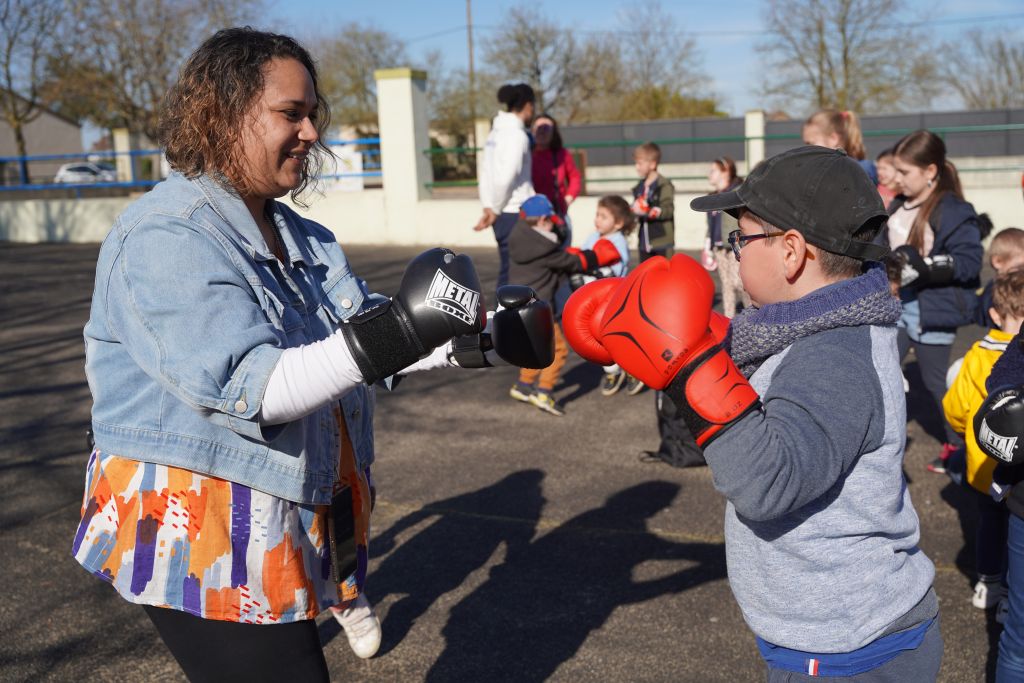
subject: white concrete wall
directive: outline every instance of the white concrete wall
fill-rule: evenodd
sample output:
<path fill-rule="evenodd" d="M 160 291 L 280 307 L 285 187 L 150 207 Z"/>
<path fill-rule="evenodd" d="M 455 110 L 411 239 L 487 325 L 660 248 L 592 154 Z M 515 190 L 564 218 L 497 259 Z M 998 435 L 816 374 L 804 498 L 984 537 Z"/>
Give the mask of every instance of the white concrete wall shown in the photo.
<path fill-rule="evenodd" d="M 301 213 L 333 230 L 342 244 L 405 244 L 459 246 L 494 245 L 492 231 L 474 232 L 472 228 L 481 213 L 479 202 L 472 197 L 416 200 L 403 207 L 401 221 L 390 220 L 384 189 L 370 189 L 359 192 L 333 192 L 309 197 L 310 209 L 295 208 Z M 97 242 L 103 239 L 117 214 L 130 202 L 132 198 L 104 198 L 100 199 L 61 199 L 0 202 L 0 240 L 20 242 Z M 1019 171 L 963 172 L 962 178 L 967 199 L 979 210 L 989 213 L 997 230 L 1010 226 L 1024 227 L 1024 202 L 1021 192 Z M 677 248 L 699 250 L 706 230 L 705 215 L 688 210 L 689 201 L 707 191 L 700 181 L 676 183 L 676 226 Z M 579 245 L 592 231 L 598 198 L 602 194 L 620 194 L 627 197 L 631 182 L 610 186 L 595 183 L 588 186 L 589 196 L 579 197 L 568 212 L 574 228 L 574 242 Z M 1024 158 L 994 160 L 985 159 L 957 160 L 961 168 L 1000 167 L 1024 164 Z M 696 175 L 706 164 L 683 169 L 668 168 L 669 175 Z M 613 171 L 621 177 L 631 166 Z"/>
<path fill-rule="evenodd" d="M 73 242 L 78 243 L 97 242 L 103 239 L 117 216 L 131 200 L 131 198 L 95 198 L 91 199 L 64 199 L 9 201 L 0 201 L 0 240 L 4 241 L 33 243 L 44 242 Z"/>

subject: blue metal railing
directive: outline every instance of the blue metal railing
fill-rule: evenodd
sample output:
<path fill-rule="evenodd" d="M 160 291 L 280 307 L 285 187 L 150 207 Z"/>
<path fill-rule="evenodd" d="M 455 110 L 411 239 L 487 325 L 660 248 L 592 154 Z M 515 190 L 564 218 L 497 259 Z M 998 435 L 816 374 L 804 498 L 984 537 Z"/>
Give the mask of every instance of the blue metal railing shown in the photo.
<path fill-rule="evenodd" d="M 97 188 L 148 189 L 161 180 L 136 178 L 138 158 L 155 158 L 163 155 L 159 148 L 124 152 L 104 151 L 0 157 L 0 167 L 8 165 L 13 166 L 21 182 L 7 184 L 0 181 L 0 192 L 55 190 L 72 189 L 79 196 L 82 189 Z M 116 162 L 119 157 L 128 157 L 132 159 L 130 180 L 120 180 L 112 182 L 62 182 L 33 180 L 28 174 L 29 164 L 36 163 L 68 162 L 91 163 Z M 359 152 L 362 156 L 362 171 L 348 172 L 320 175 L 321 179 L 327 180 L 360 177 L 365 178 L 378 178 L 382 176 L 380 156 L 380 137 L 368 137 L 349 140 L 329 140 L 325 143 L 329 146 L 357 145 L 364 147 Z M 58 169 L 53 167 L 46 175 L 54 178 Z"/>

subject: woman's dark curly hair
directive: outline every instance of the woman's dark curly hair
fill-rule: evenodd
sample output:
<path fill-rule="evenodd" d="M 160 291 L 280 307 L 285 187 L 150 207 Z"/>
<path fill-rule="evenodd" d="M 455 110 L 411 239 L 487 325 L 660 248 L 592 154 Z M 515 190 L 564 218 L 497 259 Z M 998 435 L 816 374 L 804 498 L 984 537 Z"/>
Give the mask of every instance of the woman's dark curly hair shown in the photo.
<path fill-rule="evenodd" d="M 170 166 L 190 178 L 205 173 L 222 176 L 242 196 L 250 194 L 253 190 L 240 144 L 246 118 L 265 85 L 265 65 L 274 58 L 290 58 L 299 61 L 309 72 L 316 96 L 316 108 L 309 116 L 320 137 L 307 156 L 300 185 L 291 192 L 292 200 L 301 205 L 297 198 L 318 177 L 325 159 L 332 154 L 322 141 L 330 119 L 329 105 L 319 90 L 316 69 L 309 53 L 291 37 L 255 30 L 249 26 L 221 30 L 205 41 L 190 57 L 182 68 L 177 82 L 166 95 L 159 130 L 159 137 Z"/>

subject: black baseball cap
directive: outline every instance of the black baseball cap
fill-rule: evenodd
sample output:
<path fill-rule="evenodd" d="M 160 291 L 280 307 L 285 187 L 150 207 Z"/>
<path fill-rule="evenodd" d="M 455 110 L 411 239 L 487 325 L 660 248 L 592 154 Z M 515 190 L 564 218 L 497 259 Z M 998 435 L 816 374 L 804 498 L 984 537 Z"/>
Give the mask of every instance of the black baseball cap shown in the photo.
<path fill-rule="evenodd" d="M 690 204 L 691 209 L 704 212 L 723 210 L 737 217 L 743 207 L 783 230 L 794 229 L 800 232 L 809 243 L 826 250 L 861 260 L 881 260 L 889 251 L 888 247 L 852 239 L 852 235 L 865 226 L 880 228 L 888 218 L 879 193 L 862 167 L 842 150 L 815 146 L 802 146 L 774 156 L 758 164 L 741 185 L 734 190 L 695 198 Z"/>

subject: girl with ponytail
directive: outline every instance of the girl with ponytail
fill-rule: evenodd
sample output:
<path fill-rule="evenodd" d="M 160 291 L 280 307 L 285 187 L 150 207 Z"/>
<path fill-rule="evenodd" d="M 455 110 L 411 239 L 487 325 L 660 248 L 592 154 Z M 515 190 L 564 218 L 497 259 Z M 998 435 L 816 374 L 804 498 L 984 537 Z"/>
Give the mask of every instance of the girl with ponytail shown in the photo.
<path fill-rule="evenodd" d="M 942 416 L 942 399 L 946 390 L 945 376 L 949 363 L 949 357 L 958 327 L 973 322 L 983 256 L 979 219 L 972 205 L 965 201 L 956 169 L 946 157 L 946 148 L 941 138 L 926 130 L 919 130 L 904 137 L 892 151 L 900 192 L 889 207 L 890 218 L 884 234 L 901 269 L 900 297 L 903 304 L 903 314 L 899 323 L 899 347 L 902 358 L 913 346 L 925 386 L 938 416 Z M 945 442 L 939 459 L 928 466 L 931 471 L 945 472 L 944 461 L 962 442 L 943 420 Z"/>
<path fill-rule="evenodd" d="M 874 162 L 866 158 L 866 152 L 859 120 L 854 112 L 846 110 L 821 109 L 808 118 L 803 125 L 802 137 L 805 144 L 822 146 L 834 149 L 842 149 L 860 164 L 874 184 L 878 184 L 877 170 Z"/>

